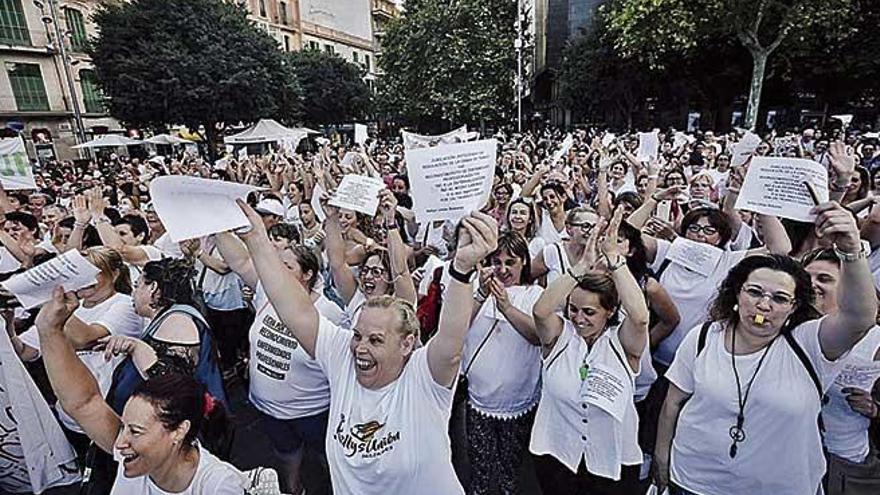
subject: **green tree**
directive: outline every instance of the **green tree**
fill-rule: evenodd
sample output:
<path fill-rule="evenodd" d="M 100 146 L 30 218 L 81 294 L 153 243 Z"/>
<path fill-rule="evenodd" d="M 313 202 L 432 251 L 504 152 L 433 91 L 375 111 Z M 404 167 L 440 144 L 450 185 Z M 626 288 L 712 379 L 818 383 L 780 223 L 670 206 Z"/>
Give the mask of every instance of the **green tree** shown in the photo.
<path fill-rule="evenodd" d="M 748 128 L 755 128 L 769 58 L 787 38 L 797 31 L 808 29 L 812 26 L 838 22 L 845 14 L 851 0 L 613 0 L 608 7 L 609 28 L 615 35 L 615 46 L 626 56 L 638 56 L 648 61 L 652 66 L 661 65 L 672 56 L 687 54 L 700 47 L 701 43 L 710 38 L 735 38 L 752 56 L 752 69 L 745 123 Z"/>
<path fill-rule="evenodd" d="M 172 124 L 184 124 L 193 128 L 204 126 L 208 142 L 214 144 L 218 124 L 250 121 L 270 116 L 289 121 L 298 114 L 300 103 L 296 78 L 289 64 L 285 64 L 276 42 L 247 19 L 247 13 L 241 5 L 223 0 L 135 0 L 131 2 L 108 2 L 93 16 L 100 33 L 90 49 L 100 84 L 108 98 L 111 114 L 127 123 L 160 128 Z"/>
<path fill-rule="evenodd" d="M 385 114 L 401 116 L 422 125 L 443 125 L 489 121 L 508 121 L 514 114 L 514 77 L 516 66 L 514 45 L 517 2 L 509 0 L 408 0 L 402 17 L 390 23 L 383 41 L 383 53 L 378 62 L 385 74 L 380 82 L 380 99 Z"/>
<path fill-rule="evenodd" d="M 365 118 L 372 110 L 372 94 L 363 79 L 365 72 L 363 68 L 348 62 L 335 54 L 331 54 L 311 49 L 287 54 L 287 61 L 291 66 L 302 88 L 304 117 L 307 123 L 318 124 L 341 123 Z"/>

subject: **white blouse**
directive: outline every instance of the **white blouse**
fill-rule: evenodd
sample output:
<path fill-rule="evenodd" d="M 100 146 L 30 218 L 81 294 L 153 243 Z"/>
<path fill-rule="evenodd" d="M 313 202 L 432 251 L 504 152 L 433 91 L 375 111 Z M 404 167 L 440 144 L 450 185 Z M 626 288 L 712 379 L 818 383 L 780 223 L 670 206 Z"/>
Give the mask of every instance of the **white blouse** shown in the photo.
<path fill-rule="evenodd" d="M 672 444 L 670 463 L 670 479 L 686 490 L 705 495 L 724 495 L 734 493 L 789 495 L 816 494 L 826 469 L 817 419 L 822 405 L 815 386 L 803 364 L 782 336 L 772 342 L 751 388 L 744 409 L 744 426 L 745 440 L 739 443 L 735 458 L 729 456 L 731 441 L 730 428 L 735 425 L 739 411 L 737 387 L 730 354 L 725 348 L 722 324 L 711 324 L 702 353 L 695 355 L 700 328 L 693 328 L 685 338 L 666 376 L 672 384 L 691 396 L 681 409 Z M 821 319 L 805 322 L 792 330 L 792 335 L 808 357 L 825 389 L 833 382 L 845 360 L 827 361 L 820 347 L 818 333 Z M 735 357 L 743 392 L 754 374 L 764 350 Z"/>
<path fill-rule="evenodd" d="M 608 329 L 596 340 L 591 349 L 569 321 L 565 320 L 564 328 L 552 349 L 545 358 L 542 371 L 543 387 L 530 442 L 530 451 L 537 455 L 552 455 L 576 474 L 582 458 L 589 473 L 615 480 L 621 479 L 621 465 L 638 465 L 642 463 L 642 453 L 638 444 L 638 418 L 633 399 L 634 380 L 639 371 L 631 369 L 615 328 Z M 616 390 L 615 403 L 619 408 L 619 419 L 603 408 L 593 399 L 594 395 L 610 389 Z M 586 373 L 581 372 L 585 365 L 589 367 Z M 603 376 L 602 380 L 591 380 Z M 582 374 L 588 375 L 584 381 Z"/>

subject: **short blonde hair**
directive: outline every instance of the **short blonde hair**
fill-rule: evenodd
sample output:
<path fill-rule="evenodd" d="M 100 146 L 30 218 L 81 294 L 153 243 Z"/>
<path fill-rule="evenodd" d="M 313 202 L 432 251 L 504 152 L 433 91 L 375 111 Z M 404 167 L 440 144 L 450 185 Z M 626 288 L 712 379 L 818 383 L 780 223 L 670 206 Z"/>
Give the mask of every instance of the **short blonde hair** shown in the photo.
<path fill-rule="evenodd" d="M 364 308 L 374 308 L 393 309 L 396 313 L 401 322 L 398 331 L 404 336 L 412 335 L 418 338 L 420 330 L 420 324 L 416 314 L 415 308 L 409 301 L 389 295 L 382 295 L 370 299 L 364 304 Z"/>

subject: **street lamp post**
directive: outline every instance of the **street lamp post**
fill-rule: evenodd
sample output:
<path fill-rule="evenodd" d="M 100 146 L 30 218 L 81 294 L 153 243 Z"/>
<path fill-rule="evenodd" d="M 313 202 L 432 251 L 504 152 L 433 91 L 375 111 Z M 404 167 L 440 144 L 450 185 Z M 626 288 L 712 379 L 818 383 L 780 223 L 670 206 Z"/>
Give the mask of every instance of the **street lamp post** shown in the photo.
<path fill-rule="evenodd" d="M 58 47 L 58 52 L 62 60 L 67 85 L 74 117 L 76 130 L 74 134 L 76 143 L 80 144 L 85 142 L 85 129 L 82 115 L 72 73 L 70 60 L 68 57 L 64 34 L 58 20 L 58 16 L 56 0 L 46 0 L 48 3 L 51 22 L 53 24 L 56 42 Z M 35 1 L 38 7 L 42 9 L 42 4 Z"/>
<path fill-rule="evenodd" d="M 516 93 L 517 117 L 517 129 L 518 133 L 522 133 L 522 57 L 523 42 L 522 35 L 522 0 L 517 0 L 516 27 L 516 33 L 517 37 L 515 41 L 515 47 L 517 59 Z"/>

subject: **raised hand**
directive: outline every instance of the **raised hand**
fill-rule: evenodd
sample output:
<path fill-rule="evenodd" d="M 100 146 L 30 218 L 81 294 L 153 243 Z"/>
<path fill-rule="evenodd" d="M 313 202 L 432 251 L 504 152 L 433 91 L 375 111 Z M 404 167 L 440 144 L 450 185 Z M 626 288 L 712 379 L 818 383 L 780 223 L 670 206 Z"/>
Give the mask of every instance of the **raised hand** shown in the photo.
<path fill-rule="evenodd" d="M 458 245 L 453 262 L 456 270 L 467 272 L 474 270 L 485 257 L 497 248 L 498 228 L 497 222 L 489 215 L 479 212 L 474 212 L 462 219 L 463 229 L 460 233 Z"/>
<path fill-rule="evenodd" d="M 855 159 L 852 150 L 848 150 L 845 144 L 841 141 L 833 141 L 828 147 L 829 164 L 836 178 L 837 186 L 842 187 L 848 185 L 850 178 L 855 171 Z"/>
<path fill-rule="evenodd" d="M 267 237 L 267 231 L 260 215 L 249 205 L 243 199 L 236 199 L 237 204 L 249 221 L 249 226 L 238 229 L 235 232 L 241 239 L 245 241 L 263 236 L 263 237 Z"/>
<path fill-rule="evenodd" d="M 395 222 L 396 210 L 398 203 L 397 198 L 390 189 L 382 189 L 378 194 L 379 200 L 378 211 L 383 217 L 383 221 L 390 223 Z"/>
<path fill-rule="evenodd" d="M 620 253 L 618 241 L 618 233 L 623 217 L 624 211 L 622 207 L 617 207 L 614 212 L 611 220 L 605 230 L 604 235 L 601 241 L 600 248 L 605 257 L 610 261 L 616 260 L 621 255 L 626 253 Z"/>
<path fill-rule="evenodd" d="M 860 251 L 861 247 L 860 235 L 856 222 L 851 213 L 836 202 L 831 201 L 818 205 L 811 210 L 817 216 L 815 222 L 815 230 L 817 238 L 828 240 L 837 246 L 842 252 L 854 254 Z"/>
<path fill-rule="evenodd" d="M 53 290 L 51 299 L 42 306 L 35 320 L 35 326 L 42 331 L 62 330 L 66 322 L 73 313 L 80 306 L 74 292 L 65 293 L 63 287 L 59 286 Z"/>
<path fill-rule="evenodd" d="M 72 204 L 73 215 L 76 223 L 84 225 L 89 223 L 92 217 L 92 215 L 88 207 L 88 202 L 86 196 L 82 195 L 78 195 L 74 197 Z"/>

